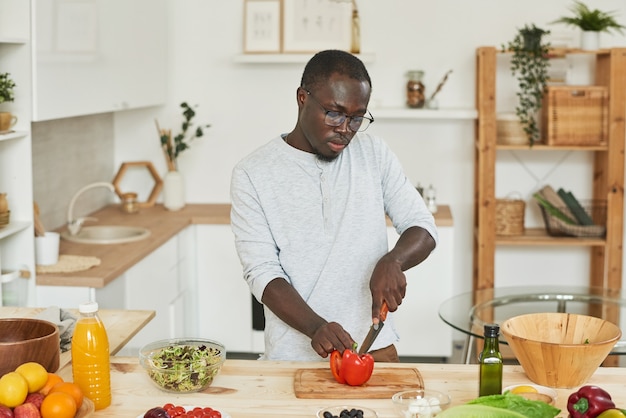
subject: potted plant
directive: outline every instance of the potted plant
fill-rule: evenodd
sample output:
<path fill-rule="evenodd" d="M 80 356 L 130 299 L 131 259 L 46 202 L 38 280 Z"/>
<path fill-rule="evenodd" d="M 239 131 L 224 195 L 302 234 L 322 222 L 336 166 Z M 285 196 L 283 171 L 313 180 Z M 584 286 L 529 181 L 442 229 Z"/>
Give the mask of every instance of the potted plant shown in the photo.
<path fill-rule="evenodd" d="M 599 34 L 602 32 L 610 33 L 612 30 L 621 33 L 626 27 L 618 23 L 615 18 L 615 12 L 604 12 L 597 9 L 592 10 L 582 2 L 578 0 L 574 0 L 574 5 L 569 8 L 575 15 L 562 17 L 550 23 L 561 23 L 582 29 L 581 40 L 581 49 L 588 50 L 598 49 L 599 45 Z"/>
<path fill-rule="evenodd" d="M 11 78 L 9 73 L 0 73 L 0 103 L 7 102 L 14 102 L 14 92 L 13 90 L 16 85 Z"/>
<path fill-rule="evenodd" d="M 549 43 L 544 41 L 543 35 L 551 33 L 534 25 L 526 25 L 518 31 L 513 40 L 502 46 L 503 51 L 511 51 L 513 55 L 511 61 L 511 71 L 518 81 L 519 90 L 517 93 L 518 101 L 515 111 L 532 146 L 540 137 L 537 119 L 548 77 L 549 61 Z"/>
<path fill-rule="evenodd" d="M 11 78 L 9 73 L 0 73 L 0 103 L 9 102 L 14 102 L 14 92 L 13 90 L 16 85 Z M 9 112 L 4 111 L 0 111 L 0 133 L 8 132 L 18 119 Z"/>
<path fill-rule="evenodd" d="M 191 141 L 204 135 L 204 129 L 210 127 L 210 125 L 201 125 L 193 128 L 193 120 L 196 114 L 194 109 L 185 102 L 180 105 L 182 109 L 183 121 L 181 127 L 181 132 L 173 137 L 171 129 L 161 129 L 157 121 L 156 123 L 161 145 L 165 156 L 168 168 L 168 172 L 165 176 L 163 185 L 164 205 L 168 210 L 177 210 L 184 207 L 184 196 L 182 175 L 178 172 L 177 160 L 180 153 L 188 149 Z"/>

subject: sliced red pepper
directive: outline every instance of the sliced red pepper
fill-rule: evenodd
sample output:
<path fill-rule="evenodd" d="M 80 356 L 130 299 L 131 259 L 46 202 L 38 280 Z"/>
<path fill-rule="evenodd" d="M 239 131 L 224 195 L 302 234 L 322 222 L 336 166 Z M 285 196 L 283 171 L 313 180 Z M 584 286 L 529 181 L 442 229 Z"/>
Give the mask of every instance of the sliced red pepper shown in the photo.
<path fill-rule="evenodd" d="M 338 383 L 354 386 L 359 386 L 367 382 L 370 378 L 373 372 L 374 366 L 374 359 L 371 355 L 366 353 L 361 355 L 350 349 L 345 349 L 342 355 L 338 350 L 334 350 L 331 354 L 330 359 L 330 365 L 333 376 Z"/>
<path fill-rule="evenodd" d="M 569 413 L 572 418 L 595 418 L 606 410 L 615 408 L 615 405 L 611 398 L 610 394 L 601 388 L 596 386 L 588 385 L 582 387 L 576 392 L 572 393 L 568 398 L 567 407 Z"/>
<path fill-rule="evenodd" d="M 334 350 L 331 354 L 330 359 L 330 365 L 332 373 L 335 379 L 339 383 L 344 384 L 345 380 L 342 376 L 340 372 L 342 359 L 341 354 L 338 350 Z"/>

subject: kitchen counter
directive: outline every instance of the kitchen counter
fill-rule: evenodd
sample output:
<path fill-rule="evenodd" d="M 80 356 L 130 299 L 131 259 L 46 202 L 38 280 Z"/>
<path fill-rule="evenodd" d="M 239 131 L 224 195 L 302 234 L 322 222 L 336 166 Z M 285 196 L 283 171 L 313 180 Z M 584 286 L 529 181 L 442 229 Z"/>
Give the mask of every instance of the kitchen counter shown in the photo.
<path fill-rule="evenodd" d="M 112 357 L 111 377 L 113 393 L 112 405 L 106 409 L 94 413 L 93 417 L 141 417 L 149 409 L 169 402 L 186 406 L 207 406 L 229 413 L 232 418 L 293 417 L 313 418 L 319 409 L 331 405 L 357 405 L 375 409 L 381 418 L 398 418 L 390 399 L 297 399 L 294 392 L 294 378 L 297 368 L 328 368 L 328 362 L 275 362 L 251 360 L 227 360 L 211 386 L 201 393 L 178 395 L 162 391 L 154 386 L 135 358 Z M 426 388 L 445 391 L 452 397 L 453 405 L 462 404 L 477 396 L 478 384 L 478 370 L 476 365 L 450 364 L 420 364 L 401 363 L 397 364 L 377 364 L 377 367 L 416 367 L 421 374 Z M 626 406 L 626 394 L 623 383 L 626 379 L 626 368 L 600 368 L 587 383 L 598 385 L 609 392 L 618 406 Z M 503 386 L 530 383 L 520 366 L 508 366 L 504 367 Z M 556 407 L 561 409 L 560 417 L 567 417 L 566 403 L 569 395 L 575 389 L 557 389 Z M 63 378 L 71 378 L 71 368 L 68 364 L 60 373 Z M 363 391 L 367 397 L 367 387 Z"/>
<path fill-rule="evenodd" d="M 109 341 L 109 348 L 111 356 L 115 354 L 155 316 L 155 311 L 149 310 L 109 310 L 103 309 L 98 312 L 106 328 Z M 0 307 L 0 318 L 30 318 L 35 317 L 46 308 L 13 307 Z M 68 351 L 60 355 L 60 369 L 71 362 L 71 353 Z M 76 309 L 68 309 L 77 317 L 79 316 Z"/>
<path fill-rule="evenodd" d="M 178 211 L 168 211 L 161 205 L 140 209 L 139 213 L 133 214 L 128 214 L 121 211 L 119 205 L 110 205 L 89 215 L 98 219 L 95 223 L 89 221 L 86 225 L 123 225 L 144 227 L 150 230 L 151 234 L 148 238 L 138 241 L 127 243 L 110 245 L 80 244 L 61 239 L 60 248 L 60 254 L 88 256 L 94 256 L 101 260 L 100 265 L 84 271 L 68 273 L 59 273 L 37 274 L 36 285 L 63 286 L 73 286 L 97 288 L 102 288 L 123 274 L 127 270 L 188 226 L 194 224 L 230 224 L 230 204 L 187 204 L 184 208 Z M 57 230 L 59 232 L 65 229 L 64 227 Z"/>
<path fill-rule="evenodd" d="M 102 288 L 123 274 L 127 270 L 189 225 L 198 224 L 230 224 L 230 204 L 188 204 L 180 211 L 168 211 L 161 205 L 141 209 L 137 214 L 129 214 L 122 212 L 118 205 L 110 205 L 89 215 L 98 219 L 95 225 L 123 225 L 145 227 L 151 231 L 151 235 L 144 240 L 121 244 L 109 245 L 80 244 L 61 239 L 60 254 L 98 257 L 101 261 L 100 265 L 84 271 L 68 273 L 55 273 L 37 274 L 36 285 L 61 286 L 72 286 L 96 288 Z M 450 208 L 445 205 L 439 205 L 435 218 L 438 226 L 452 226 L 452 219 Z M 88 225 L 95 224 L 89 221 Z M 65 227 L 56 230 L 62 231 Z"/>

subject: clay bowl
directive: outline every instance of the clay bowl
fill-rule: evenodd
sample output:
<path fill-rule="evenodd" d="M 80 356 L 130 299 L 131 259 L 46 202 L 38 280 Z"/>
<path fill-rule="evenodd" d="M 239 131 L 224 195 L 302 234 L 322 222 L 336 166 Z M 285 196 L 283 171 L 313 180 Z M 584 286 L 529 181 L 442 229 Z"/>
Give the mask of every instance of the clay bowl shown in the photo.
<path fill-rule="evenodd" d="M 6 318 L 0 320 L 0 363 L 0 376 L 15 369 L 20 365 L 26 362 L 33 361 L 40 363 L 50 372 L 56 372 L 59 366 L 60 350 L 59 332 L 56 325 L 47 321 L 28 318 Z"/>
<path fill-rule="evenodd" d="M 621 331 L 616 325 L 603 319 L 590 316 L 564 313 L 534 313 L 514 317 L 502 322 L 501 330 L 509 346 L 530 380 L 538 384 L 555 388 L 572 388 L 584 384 L 592 375 L 605 359 L 621 336 Z"/>

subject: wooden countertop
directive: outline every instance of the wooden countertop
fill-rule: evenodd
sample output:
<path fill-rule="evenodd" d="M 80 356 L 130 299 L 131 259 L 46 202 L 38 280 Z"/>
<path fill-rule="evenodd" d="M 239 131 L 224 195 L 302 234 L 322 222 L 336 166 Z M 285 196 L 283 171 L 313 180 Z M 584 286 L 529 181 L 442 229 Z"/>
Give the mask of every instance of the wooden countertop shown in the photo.
<path fill-rule="evenodd" d="M 68 273 L 37 273 L 36 278 L 37 285 L 61 286 L 72 286 L 96 288 L 103 288 L 186 227 L 193 224 L 230 224 L 230 204 L 188 204 L 180 211 L 168 211 L 161 205 L 141 209 L 139 213 L 129 214 L 122 212 L 117 205 L 110 205 L 89 215 L 98 219 L 97 225 L 128 225 L 144 227 L 151 231 L 151 235 L 144 240 L 122 244 L 108 245 L 80 244 L 61 239 L 59 254 L 89 256 L 93 256 L 102 260 L 100 265 L 84 271 Z M 438 226 L 452 226 L 452 216 L 449 206 L 439 205 L 435 218 Z M 62 231 L 65 227 L 56 230 Z"/>
<path fill-rule="evenodd" d="M 109 341 L 110 354 L 114 355 L 155 316 L 155 311 L 149 310 L 109 310 L 103 309 L 98 312 L 106 328 Z M 35 317 L 46 308 L 13 307 L 0 307 L 0 318 L 30 318 Z M 71 361 L 71 352 L 61 353 L 60 362 L 60 370 Z M 78 317 L 78 313 L 76 309 L 68 309 L 68 310 Z"/>
<path fill-rule="evenodd" d="M 93 414 L 93 418 L 106 417 L 141 417 L 148 409 L 170 402 L 181 405 L 210 407 L 229 413 L 232 418 L 314 417 L 319 409 L 332 405 L 357 405 L 374 409 L 381 418 L 398 418 L 390 399 L 297 399 L 294 392 L 294 378 L 297 368 L 328 368 L 328 362 L 276 362 L 252 360 L 227 360 L 211 386 L 201 393 L 178 395 L 162 391 L 154 386 L 135 358 L 113 357 L 111 378 L 113 393 L 111 406 Z M 444 391 L 451 396 L 453 405 L 462 404 L 478 396 L 478 366 L 461 364 L 380 364 L 375 367 L 416 367 L 421 374 L 426 388 Z M 599 368 L 587 383 L 597 385 L 608 391 L 617 405 L 626 406 L 626 393 L 623 389 L 626 376 L 626 368 Z M 504 366 L 503 386 L 531 383 L 520 366 Z M 567 417 L 566 403 L 569 395 L 575 389 L 557 389 L 556 407 L 561 409 L 560 417 Z M 67 366 L 59 372 L 63 378 L 71 378 L 71 367 Z"/>

